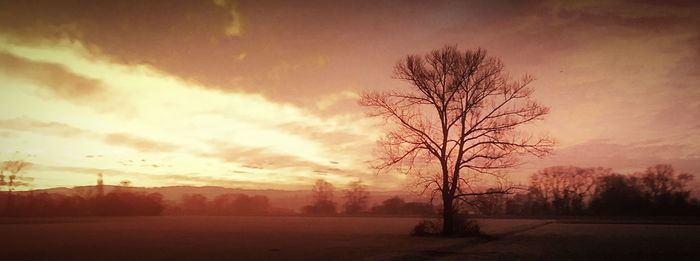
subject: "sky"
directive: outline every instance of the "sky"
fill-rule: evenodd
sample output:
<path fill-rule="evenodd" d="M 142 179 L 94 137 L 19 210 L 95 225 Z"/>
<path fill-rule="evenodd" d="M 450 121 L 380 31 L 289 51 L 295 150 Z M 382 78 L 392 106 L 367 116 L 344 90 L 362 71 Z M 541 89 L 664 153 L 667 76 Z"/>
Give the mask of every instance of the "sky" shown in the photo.
<path fill-rule="evenodd" d="M 700 175 L 700 6 L 693 1 L 336 1 L 0 1 L 0 160 L 25 160 L 33 164 L 24 173 L 34 179 L 29 188 L 92 185 L 100 172 L 108 185 L 129 179 L 134 186 L 204 185 L 265 189 L 307 189 L 320 177 L 340 187 L 358 178 L 375 190 L 401 189 L 410 179 L 400 174 L 378 174 L 367 165 L 376 155 L 376 140 L 384 134 L 384 123 L 366 116 L 366 110 L 356 103 L 364 91 L 408 88 L 407 84 L 392 78 L 393 65 L 408 54 L 423 54 L 450 44 L 464 50 L 481 47 L 502 60 L 511 75 L 532 74 L 535 100 L 551 108 L 546 119 L 527 129 L 554 137 L 558 142 L 552 155 L 540 159 L 525 157 L 521 166 L 509 171 L 512 181 L 523 182 L 536 170 L 555 165 L 604 166 L 626 174 L 659 163 L 672 164 L 677 171 Z"/>

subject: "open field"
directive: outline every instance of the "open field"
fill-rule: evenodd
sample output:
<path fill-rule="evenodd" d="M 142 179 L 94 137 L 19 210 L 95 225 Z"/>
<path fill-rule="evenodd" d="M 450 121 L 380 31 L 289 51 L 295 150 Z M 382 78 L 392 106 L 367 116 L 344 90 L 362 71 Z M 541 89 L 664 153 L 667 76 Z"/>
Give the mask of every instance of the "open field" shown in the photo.
<path fill-rule="evenodd" d="M 694 225 L 664 225 L 642 224 L 585 224 L 554 223 L 530 230 L 497 240 L 481 244 L 476 244 L 453 252 L 439 260 L 510 260 L 514 259 L 569 260 L 573 259 L 580 260 L 700 260 L 700 226 Z"/>
<path fill-rule="evenodd" d="M 122 218 L 72 218 L 19 220 L 5 219 L 0 222 L 3 233 L 0 242 L 5 260 L 33 259 L 132 260 L 162 260 L 166 259 L 213 260 L 414 260 L 441 259 L 453 260 L 470 259 L 519 259 L 523 258 L 592 259 L 606 258 L 621 259 L 637 258 L 646 259 L 692 259 L 700 255 L 697 245 L 700 240 L 700 226 L 692 225 L 614 224 L 557 223 L 547 220 L 488 219 L 479 220 L 485 232 L 497 238 L 492 240 L 468 238 L 421 238 L 407 236 L 418 218 L 274 217 L 127 217 Z"/>

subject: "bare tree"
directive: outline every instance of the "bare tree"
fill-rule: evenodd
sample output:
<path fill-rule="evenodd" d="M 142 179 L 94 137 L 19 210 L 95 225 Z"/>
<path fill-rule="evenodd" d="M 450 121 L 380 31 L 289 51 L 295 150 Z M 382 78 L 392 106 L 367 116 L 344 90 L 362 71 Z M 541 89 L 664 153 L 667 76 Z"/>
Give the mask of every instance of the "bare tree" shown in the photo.
<path fill-rule="evenodd" d="M 346 201 L 344 207 L 345 213 L 350 214 L 357 214 L 361 213 L 367 209 L 369 194 L 367 191 L 366 187 L 362 182 L 358 180 L 350 183 L 349 188 L 345 191 L 345 195 Z"/>
<path fill-rule="evenodd" d="M 97 197 L 101 197 L 104 196 L 104 187 L 103 174 L 99 172 L 96 187 Z"/>
<path fill-rule="evenodd" d="M 0 170 L 0 186 L 5 186 L 8 192 L 11 192 L 17 187 L 25 186 L 29 184 L 28 182 L 30 179 L 21 175 L 22 170 L 29 166 L 29 163 L 21 160 L 17 160 L 13 161 L 5 161 L 1 163 Z"/>
<path fill-rule="evenodd" d="M 683 173 L 676 175 L 675 171 L 671 165 L 667 164 L 658 164 L 649 168 L 644 172 L 635 174 L 641 180 L 641 190 L 653 201 L 657 201 L 664 196 L 672 195 L 674 193 L 680 193 L 685 192 L 685 186 L 693 179 L 693 175 Z"/>
<path fill-rule="evenodd" d="M 333 196 L 335 188 L 332 184 L 322 179 L 317 179 L 312 190 L 312 204 L 303 207 L 302 211 L 305 213 L 315 215 L 321 215 L 336 214 L 336 205 L 333 200 Z"/>
<path fill-rule="evenodd" d="M 599 168 L 582 168 L 570 166 L 555 166 L 540 170 L 532 175 L 530 180 L 531 184 L 531 191 L 540 195 L 547 206 L 552 206 L 555 214 L 580 214 L 583 210 L 586 201 L 592 198 L 595 193 L 595 187 L 601 177 L 611 174 L 611 169 Z"/>
<path fill-rule="evenodd" d="M 443 235 L 453 235 L 455 204 L 465 197 L 484 194 L 508 192 L 507 189 L 487 192 L 479 192 L 471 189 L 470 183 L 474 177 L 486 175 L 502 178 L 502 170 L 518 165 L 518 156 L 527 153 L 537 156 L 542 156 L 550 152 L 553 142 L 545 137 L 534 137 L 518 131 L 517 127 L 543 118 L 548 112 L 548 108 L 537 103 L 530 98 L 534 90 L 528 86 L 534 79 L 528 75 L 513 81 L 504 70 L 504 66 L 499 59 L 487 56 L 484 49 L 460 51 L 455 46 L 447 46 L 423 56 L 410 55 L 396 64 L 394 77 L 410 83 L 410 87 L 404 90 L 380 91 L 364 93 L 359 103 L 370 108 L 369 116 L 382 117 L 394 127 L 380 141 L 381 146 L 380 163 L 374 166 L 380 171 L 397 170 L 418 175 L 425 191 L 431 188 L 442 196 L 443 212 Z"/>
<path fill-rule="evenodd" d="M 27 186 L 32 179 L 21 175 L 22 170 L 26 168 L 30 165 L 29 163 L 21 160 L 15 160 L 13 161 L 4 161 L 0 166 L 0 187 L 5 186 L 7 190 L 7 195 L 5 205 L 6 211 L 10 212 L 12 208 L 13 202 L 13 197 L 12 192 L 18 187 Z"/>

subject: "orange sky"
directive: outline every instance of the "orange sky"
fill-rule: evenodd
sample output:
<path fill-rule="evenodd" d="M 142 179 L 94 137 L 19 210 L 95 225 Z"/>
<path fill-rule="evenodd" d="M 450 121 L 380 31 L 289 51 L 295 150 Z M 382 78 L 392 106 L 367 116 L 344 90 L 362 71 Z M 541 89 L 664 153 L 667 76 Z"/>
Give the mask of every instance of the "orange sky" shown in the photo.
<path fill-rule="evenodd" d="M 528 164 L 512 171 L 512 180 L 523 181 L 535 169 L 553 165 L 604 166 L 626 173 L 659 163 L 671 163 L 679 170 L 700 175 L 700 14 L 700 6 L 692 1 L 663 3 L 592 2 L 563 4 L 556 1 L 475 2 L 449 1 L 349 1 L 345 3 L 325 1 L 235 1 L 185 1 L 177 4 L 167 1 L 44 1 L 43 5 L 27 1 L 1 1 L 0 15 L 0 159 L 24 159 L 34 164 L 25 174 L 35 178 L 33 188 L 93 184 L 100 171 L 109 185 L 129 178 L 135 186 L 202 185 L 254 188 L 306 189 L 319 177 L 341 186 L 360 177 L 374 189 L 399 189 L 405 178 L 400 175 L 376 175 L 366 167 L 382 125 L 366 117 L 356 102 L 359 91 L 403 87 L 404 83 L 390 78 L 395 61 L 408 54 L 423 53 L 450 43 L 463 48 L 485 47 L 491 55 L 500 57 L 515 76 L 529 71 L 535 78 L 535 99 L 552 108 L 547 120 L 528 129 L 547 134 L 559 140 L 555 154 L 544 159 L 527 159 Z"/>

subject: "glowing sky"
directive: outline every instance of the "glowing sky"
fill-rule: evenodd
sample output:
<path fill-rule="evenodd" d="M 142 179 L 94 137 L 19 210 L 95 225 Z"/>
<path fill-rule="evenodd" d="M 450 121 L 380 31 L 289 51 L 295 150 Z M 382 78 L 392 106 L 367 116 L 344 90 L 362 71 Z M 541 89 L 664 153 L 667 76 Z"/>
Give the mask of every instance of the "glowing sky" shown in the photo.
<path fill-rule="evenodd" d="M 529 129 L 548 134 L 559 141 L 554 155 L 543 159 L 527 159 L 529 163 L 511 172 L 514 180 L 525 180 L 531 171 L 551 165 L 606 166 L 622 172 L 638 170 L 657 163 L 671 163 L 680 171 L 700 174 L 700 7 L 694 3 L 592 2 L 563 4 L 556 1 L 475 2 L 365 1 L 330 2 L 218 1 L 43 1 L 1 1 L 0 12 L 0 159 L 26 159 L 34 164 L 25 174 L 34 177 L 33 188 L 94 184 L 97 173 L 103 173 L 109 185 L 128 178 L 135 186 L 206 185 L 252 188 L 306 189 L 318 177 L 341 186 L 360 177 L 374 189 L 399 189 L 405 177 L 398 175 L 375 175 L 367 166 L 382 124 L 366 117 L 356 102 L 359 91 L 401 87 L 405 84 L 390 78 L 395 61 L 408 54 L 423 53 L 450 43 L 463 48 L 482 47 L 502 59 L 514 76 L 527 72 L 535 76 L 536 99 L 552 108 L 547 120 Z"/>

